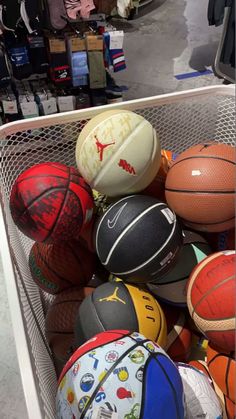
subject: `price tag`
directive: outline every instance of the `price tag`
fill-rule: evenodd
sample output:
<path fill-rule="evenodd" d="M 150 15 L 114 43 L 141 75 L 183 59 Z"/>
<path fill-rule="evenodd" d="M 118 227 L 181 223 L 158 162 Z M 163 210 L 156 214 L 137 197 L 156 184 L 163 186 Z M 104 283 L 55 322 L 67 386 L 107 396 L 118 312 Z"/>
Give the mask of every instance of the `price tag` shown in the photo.
<path fill-rule="evenodd" d="M 24 102 L 20 104 L 20 105 L 24 118 L 30 118 L 37 117 L 39 114 L 39 112 L 37 104 L 34 102 Z"/>
<path fill-rule="evenodd" d="M 122 31 L 111 31 L 110 33 L 109 31 L 110 39 L 110 50 L 117 49 L 121 49 L 123 48 L 124 32 Z"/>
<path fill-rule="evenodd" d="M 56 100 L 55 98 L 51 98 L 49 99 L 41 102 L 41 104 L 43 109 L 44 115 L 48 115 L 52 114 L 57 113 L 57 105 Z"/>
<path fill-rule="evenodd" d="M 75 100 L 75 96 L 59 96 L 58 98 L 58 102 L 59 112 L 64 112 L 71 111 L 75 110 L 75 105 L 76 101 Z"/>
<path fill-rule="evenodd" d="M 8 100 L 10 101 L 3 100 L 2 103 L 3 108 L 4 112 L 4 114 L 16 114 L 18 113 L 17 104 L 16 100 Z"/>

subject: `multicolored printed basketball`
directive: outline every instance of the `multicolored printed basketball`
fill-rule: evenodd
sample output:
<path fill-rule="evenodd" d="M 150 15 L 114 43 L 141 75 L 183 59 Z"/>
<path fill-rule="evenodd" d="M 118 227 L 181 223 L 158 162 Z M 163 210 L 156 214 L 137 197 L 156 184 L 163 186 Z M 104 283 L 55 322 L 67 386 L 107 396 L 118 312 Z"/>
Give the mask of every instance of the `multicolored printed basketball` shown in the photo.
<path fill-rule="evenodd" d="M 179 155 L 168 172 L 166 182 L 166 197 L 168 205 L 182 218 L 186 225 L 196 230 L 212 232 L 220 232 L 234 227 L 235 223 L 235 147 L 220 143 L 212 142 L 210 143 L 204 143 L 193 146 Z"/>
<path fill-rule="evenodd" d="M 46 336 L 50 347 L 55 357 L 59 360 L 65 363 L 73 353 L 77 347 L 75 346 L 74 335 L 74 328 L 76 316 L 81 303 L 85 297 L 92 293 L 93 288 L 89 287 L 82 288 L 78 287 L 74 287 L 61 292 L 57 295 L 47 311 L 45 322 L 45 326 Z"/>
<path fill-rule="evenodd" d="M 48 243 L 64 241 L 74 239 L 78 239 L 82 226 L 90 221 L 93 211 L 93 201 L 92 192 L 90 188 L 76 169 L 60 163 L 53 162 L 34 165 L 19 175 L 14 184 L 11 192 L 10 203 L 11 214 L 16 225 L 24 234 L 35 241 Z"/>
<path fill-rule="evenodd" d="M 108 210 L 99 218 L 95 234 L 96 251 L 103 266 L 116 276 L 130 282 L 139 283 L 146 283 L 152 281 L 164 275 L 171 269 L 177 258 L 183 242 L 182 231 L 174 213 L 169 208 L 166 204 L 152 197 L 143 195 L 132 195 L 121 199 L 109 206 Z"/>
<path fill-rule="evenodd" d="M 160 144 L 156 132 L 150 123 L 141 116 L 133 112 L 125 110 L 111 110 L 102 113 L 91 119 L 85 126 L 81 132 L 78 139 L 76 149 L 76 160 L 79 171 L 91 187 L 109 196 L 116 196 L 133 193 L 143 190 L 154 178 L 159 169 L 161 156 Z"/>
<path fill-rule="evenodd" d="M 76 418 L 74 419 L 109 418 L 137 419 L 141 417 L 145 419 L 184 419 L 183 392 L 183 385 L 177 368 L 165 352 L 156 344 L 138 333 L 133 333 L 126 331 L 115 330 L 96 335 L 77 350 L 70 359 L 64 368 L 59 379 L 56 403 L 57 418 L 63 419 Z"/>
<path fill-rule="evenodd" d="M 96 256 L 83 247 L 78 241 L 73 240 L 73 241 L 64 242 L 53 244 L 35 243 L 32 248 L 29 257 L 29 265 L 32 277 L 38 286 L 45 291 L 51 294 L 56 294 L 67 288 L 74 286 L 85 286 L 89 281 L 94 273 L 96 261 Z"/>
<path fill-rule="evenodd" d="M 190 353 L 192 333 L 187 326 L 186 316 L 184 311 L 177 308 L 174 308 L 165 304 L 162 304 L 161 306 L 165 316 L 167 325 L 167 342 L 164 348 L 172 360 L 180 362 L 186 362 Z"/>
<path fill-rule="evenodd" d="M 222 419 L 222 408 L 218 398 L 212 386 L 209 378 L 203 373 L 197 369 L 187 364 L 182 363 L 178 363 L 177 366 L 182 379 L 184 391 L 185 405 L 185 417 L 189 419 L 203 418 L 216 419 Z"/>
<path fill-rule="evenodd" d="M 236 321 L 235 317 L 236 295 L 235 268 L 236 256 L 234 251 L 224 251 L 215 253 L 209 256 L 197 265 L 190 277 L 187 292 L 187 301 L 190 314 L 198 328 L 206 335 L 208 339 L 225 350 L 230 351 L 235 350 L 235 335 Z"/>
<path fill-rule="evenodd" d="M 236 369 L 235 352 L 228 353 L 218 347 L 213 346 L 210 342 L 207 349 L 207 364 L 211 375 L 214 380 L 224 394 L 234 403 L 236 402 L 236 384 L 235 380 L 236 374 Z"/>
<path fill-rule="evenodd" d="M 148 338 L 156 342 L 161 346 L 164 347 L 166 343 L 167 333 L 165 316 L 159 304 L 151 294 L 142 288 L 131 285 L 118 280 L 101 285 L 94 290 L 92 294 L 85 299 L 79 308 L 75 326 L 75 332 L 76 342 L 78 346 L 80 345 L 97 333 L 107 330 L 120 329 L 125 329 L 133 331 L 137 331 L 143 334 Z"/>
<path fill-rule="evenodd" d="M 165 302 L 183 307 L 187 305 L 187 293 L 186 286 L 190 275 L 195 266 L 208 255 L 211 253 L 211 249 L 205 239 L 197 233 L 185 230 L 183 233 L 184 235 L 184 243 L 181 249 L 176 263 L 170 271 L 166 275 L 161 278 L 157 278 L 155 282 L 147 284 L 148 288 L 154 293 L 157 298 Z"/>

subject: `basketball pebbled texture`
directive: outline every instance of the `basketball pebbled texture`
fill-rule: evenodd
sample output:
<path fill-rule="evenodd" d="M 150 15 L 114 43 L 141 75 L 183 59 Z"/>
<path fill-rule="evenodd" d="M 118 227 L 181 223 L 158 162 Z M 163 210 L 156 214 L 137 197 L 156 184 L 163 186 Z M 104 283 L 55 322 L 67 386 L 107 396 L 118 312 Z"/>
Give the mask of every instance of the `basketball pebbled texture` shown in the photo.
<path fill-rule="evenodd" d="M 157 277 L 163 275 L 171 268 L 177 257 L 183 241 L 182 232 L 175 215 L 165 204 L 152 197 L 141 195 L 134 195 L 124 198 L 111 205 L 105 213 L 100 218 L 95 233 L 96 250 L 102 264 L 112 273 L 117 276 L 130 282 L 141 283 L 152 281 Z"/>
<path fill-rule="evenodd" d="M 80 231 L 83 225 L 90 221 L 93 211 L 93 201 L 92 192 L 90 188 L 76 169 L 63 164 L 54 162 L 34 165 L 19 175 L 14 184 L 11 192 L 10 201 L 10 208 L 13 219 L 18 228 L 26 235 L 35 241 L 51 243 L 56 241 L 69 240 L 74 238 L 78 239 Z"/>
<path fill-rule="evenodd" d="M 133 112 L 124 110 L 110 110 L 102 113 L 94 117 L 87 123 L 81 132 L 77 141 L 76 150 L 76 160 L 79 171 L 92 188 L 109 196 L 117 196 L 140 191 L 144 189 L 154 178 L 159 169 L 161 156 L 160 144 L 156 132 L 150 123 L 141 116 Z"/>
<path fill-rule="evenodd" d="M 235 386 L 236 369 L 235 352 L 226 352 L 221 348 L 215 346 L 210 343 L 207 349 L 207 365 L 210 373 L 212 377 L 215 382 L 219 387 L 224 394 L 235 404 L 236 398 L 236 384 Z"/>
<path fill-rule="evenodd" d="M 172 165 L 167 175 L 166 184 L 166 199 L 168 204 L 183 220 L 189 227 L 200 231 L 217 232 L 223 231 L 234 227 L 235 221 L 235 208 L 234 204 L 235 196 L 235 187 L 234 183 L 235 169 L 235 148 L 229 145 L 211 142 L 213 143 L 199 144 L 190 148 L 179 155 Z"/>
<path fill-rule="evenodd" d="M 187 304 L 187 293 L 186 286 L 190 275 L 194 267 L 204 258 L 212 252 L 210 247 L 204 238 L 195 232 L 185 230 L 183 231 L 184 239 L 184 243 L 182 248 L 180 251 L 176 262 L 172 269 L 170 269 L 168 273 L 159 279 L 158 278 L 152 283 L 148 283 L 147 286 L 156 297 L 170 304 L 185 307 Z"/>
<path fill-rule="evenodd" d="M 96 260 L 97 260 L 95 255 L 83 247 L 79 242 L 72 240 L 72 241 L 53 244 L 35 243 L 32 248 L 29 257 L 29 265 L 32 277 L 38 286 L 45 291 L 51 294 L 56 294 L 61 291 L 74 285 L 81 286 L 85 286 L 92 277 L 95 270 Z"/>
<path fill-rule="evenodd" d="M 235 267 L 236 256 L 234 251 L 223 251 L 212 254 L 199 263 L 193 271 L 188 284 L 187 295 L 187 303 L 190 314 L 198 328 L 215 344 L 229 351 L 235 350 L 235 330 L 236 326 L 235 313 L 236 294 Z"/>
<path fill-rule="evenodd" d="M 161 346 L 164 347 L 166 343 L 167 332 L 165 316 L 159 304 L 151 294 L 142 288 L 127 284 L 117 279 L 117 281 L 109 282 L 98 287 L 83 302 L 79 309 L 76 321 L 75 328 L 76 343 L 79 346 L 96 334 L 103 331 L 116 329 L 120 328 L 139 332 L 143 334 L 148 338 L 156 342 Z"/>
<path fill-rule="evenodd" d="M 94 288 L 88 287 L 83 288 L 76 287 L 65 290 L 57 295 L 47 311 L 45 322 L 45 327 L 46 335 L 49 345 L 57 359 L 65 363 L 73 353 L 76 348 L 74 338 L 74 326 L 77 312 L 81 303 L 85 297 L 92 293 L 93 289 Z"/>

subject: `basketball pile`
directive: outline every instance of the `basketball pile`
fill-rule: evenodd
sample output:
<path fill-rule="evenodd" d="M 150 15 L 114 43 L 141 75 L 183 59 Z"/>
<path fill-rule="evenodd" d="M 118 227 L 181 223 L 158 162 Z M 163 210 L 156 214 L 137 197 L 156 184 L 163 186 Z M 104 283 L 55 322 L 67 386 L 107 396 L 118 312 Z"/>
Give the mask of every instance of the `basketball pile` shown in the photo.
<path fill-rule="evenodd" d="M 234 213 L 234 174 L 235 166 L 234 147 L 216 142 L 200 142 L 177 156 L 171 151 L 161 150 L 159 138 L 151 124 L 141 116 L 132 112 L 115 110 L 102 113 L 90 120 L 80 133 L 76 147 L 76 169 L 57 162 L 43 162 L 27 169 L 16 179 L 11 191 L 10 206 L 12 217 L 20 231 L 34 241 L 29 254 L 29 266 L 32 278 L 39 288 L 41 297 L 45 299 L 45 293 L 53 294 L 45 318 L 45 333 L 54 358 L 59 378 L 56 404 L 57 418 L 112 419 L 140 419 L 235 418 L 235 288 Z"/>

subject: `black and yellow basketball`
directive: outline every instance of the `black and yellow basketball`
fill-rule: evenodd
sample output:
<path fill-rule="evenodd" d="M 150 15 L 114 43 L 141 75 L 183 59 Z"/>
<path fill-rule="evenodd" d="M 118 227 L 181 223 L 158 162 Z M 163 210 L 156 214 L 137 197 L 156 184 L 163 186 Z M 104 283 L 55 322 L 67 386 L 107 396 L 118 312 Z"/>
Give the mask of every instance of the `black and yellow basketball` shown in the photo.
<path fill-rule="evenodd" d="M 154 341 L 164 348 L 166 343 L 167 331 L 165 316 L 160 306 L 153 296 L 147 291 L 140 287 L 127 284 L 118 280 L 113 282 L 109 282 L 99 286 L 94 290 L 92 294 L 85 298 L 79 308 L 75 325 L 75 341 L 78 346 L 82 344 L 96 334 L 100 332 L 109 330 L 120 329 L 139 332 L 149 339 Z"/>

